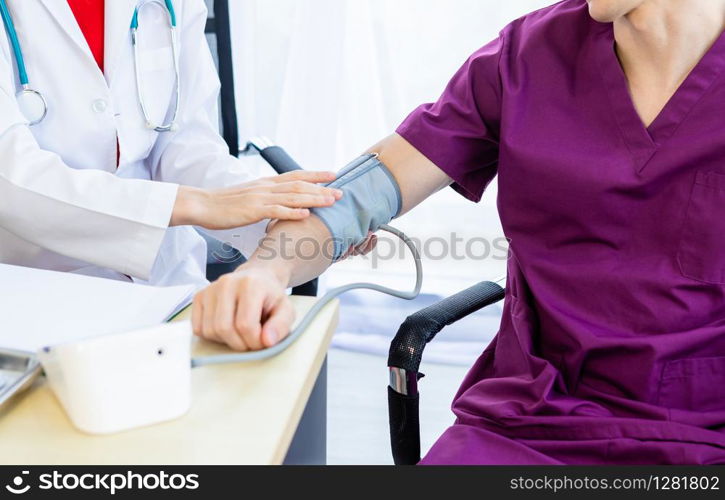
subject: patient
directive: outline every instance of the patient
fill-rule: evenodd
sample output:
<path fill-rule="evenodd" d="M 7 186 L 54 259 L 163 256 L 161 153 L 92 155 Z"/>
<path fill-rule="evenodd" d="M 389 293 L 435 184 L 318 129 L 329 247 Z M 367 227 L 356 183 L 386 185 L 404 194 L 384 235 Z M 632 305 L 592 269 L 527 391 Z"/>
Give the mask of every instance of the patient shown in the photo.
<path fill-rule="evenodd" d="M 725 248 L 725 167 L 722 134 L 725 112 L 725 0 L 566 0 L 512 22 L 492 41 L 469 58 L 436 103 L 420 106 L 391 136 L 371 148 L 392 175 L 402 198 L 402 209 L 389 211 L 387 220 L 411 210 L 432 194 L 450 185 L 469 200 L 478 201 L 493 178 L 498 175 L 500 216 L 511 247 L 504 315 L 498 335 L 471 370 L 452 404 L 457 420 L 431 449 L 422 464 L 725 464 Z M 278 223 L 256 255 L 246 264 L 200 293 L 194 301 L 193 324 L 198 335 L 242 351 L 272 346 L 288 334 L 294 314 L 284 289 L 322 274 L 336 254 L 331 227 L 321 212 L 303 221 Z M 315 241 L 326 246 L 315 258 L 269 258 L 270 247 L 282 253 L 283 236 L 301 244 L 300 254 L 308 257 Z M 350 202 L 346 213 L 336 213 L 351 224 L 372 223 Z"/>

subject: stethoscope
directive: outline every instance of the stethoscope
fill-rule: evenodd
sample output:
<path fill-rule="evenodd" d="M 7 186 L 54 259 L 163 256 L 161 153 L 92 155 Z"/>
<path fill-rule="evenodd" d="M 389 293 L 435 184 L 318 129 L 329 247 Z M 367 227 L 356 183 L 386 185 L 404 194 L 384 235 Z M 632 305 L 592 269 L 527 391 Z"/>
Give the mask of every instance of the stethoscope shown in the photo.
<path fill-rule="evenodd" d="M 178 44 L 176 32 L 177 22 L 172 0 L 163 0 L 168 14 L 168 19 L 171 38 L 172 52 L 175 75 L 175 102 L 171 120 L 166 124 L 157 124 L 150 118 L 144 97 L 143 86 L 141 82 L 139 63 L 138 35 L 139 27 L 139 13 L 142 8 L 150 4 L 161 6 L 161 0 L 152 0 L 136 5 L 130 27 L 133 50 L 135 78 L 140 107 L 144 118 L 146 127 L 157 132 L 167 132 L 175 130 L 180 103 L 180 73 L 178 63 Z M 31 126 L 38 124 L 44 120 L 48 111 L 48 104 L 42 93 L 30 86 L 29 79 L 21 46 L 13 20 L 5 0 L 0 0 L 0 14 L 10 41 L 18 72 L 21 89 L 16 95 L 19 108 Z"/>

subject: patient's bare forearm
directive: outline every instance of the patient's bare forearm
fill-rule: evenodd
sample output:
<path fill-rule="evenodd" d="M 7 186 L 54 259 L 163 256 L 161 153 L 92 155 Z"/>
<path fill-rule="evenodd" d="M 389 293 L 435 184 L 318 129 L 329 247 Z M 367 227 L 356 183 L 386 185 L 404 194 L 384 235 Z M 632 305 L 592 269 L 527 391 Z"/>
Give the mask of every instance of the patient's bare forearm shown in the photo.
<path fill-rule="evenodd" d="M 263 267 L 274 273 L 284 286 L 295 286 L 315 278 L 321 274 L 331 265 L 334 252 L 332 236 L 322 220 L 314 215 L 304 220 L 281 222 L 275 225 L 252 258 L 242 267 Z M 452 181 L 447 175 L 399 135 L 394 134 L 371 148 L 368 152 L 377 154 L 393 175 L 400 188 L 403 204 L 402 213 L 406 213 L 436 192 L 450 185 Z"/>
<path fill-rule="evenodd" d="M 321 275 L 332 264 L 333 244 L 331 236 L 327 228 L 320 219 L 313 215 L 302 221 L 288 221 L 276 223 L 256 252 L 245 266 L 263 267 L 273 272 L 284 286 L 289 287 L 296 286 L 307 282 Z"/>
<path fill-rule="evenodd" d="M 380 159 L 391 171 L 400 187 L 402 196 L 403 206 L 401 215 L 406 213 L 418 205 L 433 194 L 451 185 L 452 181 L 443 171 L 398 134 L 393 134 L 369 149 L 367 153 L 377 153 Z"/>

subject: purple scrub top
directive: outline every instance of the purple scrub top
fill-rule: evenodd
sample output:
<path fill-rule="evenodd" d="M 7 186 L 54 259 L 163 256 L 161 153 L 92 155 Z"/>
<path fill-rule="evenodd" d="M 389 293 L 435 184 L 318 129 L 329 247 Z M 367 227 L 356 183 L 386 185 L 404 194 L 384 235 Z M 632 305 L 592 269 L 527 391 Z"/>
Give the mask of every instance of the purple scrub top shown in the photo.
<path fill-rule="evenodd" d="M 474 54 L 457 73 L 438 102 L 421 106 L 398 128 L 398 133 L 455 180 L 454 188 L 470 200 L 479 201 L 488 183 L 498 174 L 500 218 L 512 246 L 504 314 L 499 333 L 468 374 L 452 406 L 457 418 L 421 463 L 425 464 L 704 464 L 725 463 L 725 53 L 725 34 L 716 41 L 652 124 L 645 128 L 632 103 L 625 76 L 614 51 L 613 25 L 592 21 L 585 0 L 566 0 L 513 22 L 493 41 Z"/>

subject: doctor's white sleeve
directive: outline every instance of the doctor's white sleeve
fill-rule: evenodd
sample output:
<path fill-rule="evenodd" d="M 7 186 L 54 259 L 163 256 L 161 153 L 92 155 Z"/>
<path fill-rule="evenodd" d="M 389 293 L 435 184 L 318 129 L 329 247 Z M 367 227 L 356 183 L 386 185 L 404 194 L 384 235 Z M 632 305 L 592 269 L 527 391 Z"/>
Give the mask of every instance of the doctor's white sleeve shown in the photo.
<path fill-rule="evenodd" d="M 205 188 L 218 188 L 231 187 L 264 177 L 277 175 L 270 167 L 260 168 L 231 156 L 226 143 L 218 132 L 218 101 L 220 85 L 218 76 L 204 32 L 208 12 L 203 0 L 188 0 L 184 5 L 179 35 L 180 49 L 181 102 L 176 132 L 160 134 L 149 159 L 149 164 L 153 166 L 153 179 L 161 181 Z M 254 225 L 227 231 L 204 231 L 210 235 L 238 249 L 248 258 L 264 237 L 269 220 Z"/>
<path fill-rule="evenodd" d="M 0 84 L 0 227 L 33 244 L 65 256 L 142 279 L 148 279 L 170 220 L 178 189 L 178 185 L 139 180 L 121 179 L 110 173 L 98 170 L 76 170 L 66 165 L 58 155 L 40 148 L 18 107 L 15 98 L 4 87 L 10 85 L 3 80 Z M 7 62 L 0 57 L 0 75 L 14 75 Z"/>

